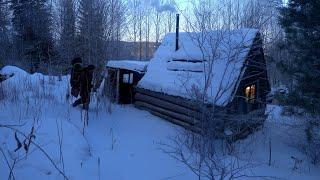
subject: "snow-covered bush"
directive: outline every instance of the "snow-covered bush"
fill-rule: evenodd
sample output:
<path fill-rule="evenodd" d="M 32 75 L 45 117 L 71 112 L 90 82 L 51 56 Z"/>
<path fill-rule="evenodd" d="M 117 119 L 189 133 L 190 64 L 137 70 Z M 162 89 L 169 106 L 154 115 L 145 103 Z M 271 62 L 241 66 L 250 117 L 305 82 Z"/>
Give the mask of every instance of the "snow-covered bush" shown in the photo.
<path fill-rule="evenodd" d="M 23 70 L 19 68 L 12 66 L 6 66 L 0 71 L 6 74 L 14 74 L 14 76 L 2 83 L 3 89 L 4 89 L 3 93 L 5 97 L 15 102 L 19 100 L 22 101 L 27 101 L 27 99 L 37 100 L 42 102 L 65 101 L 65 92 L 68 86 L 66 79 L 69 77 L 67 76 L 63 76 L 64 81 L 59 81 L 59 79 L 54 76 L 48 76 L 38 73 L 30 74 Z"/>

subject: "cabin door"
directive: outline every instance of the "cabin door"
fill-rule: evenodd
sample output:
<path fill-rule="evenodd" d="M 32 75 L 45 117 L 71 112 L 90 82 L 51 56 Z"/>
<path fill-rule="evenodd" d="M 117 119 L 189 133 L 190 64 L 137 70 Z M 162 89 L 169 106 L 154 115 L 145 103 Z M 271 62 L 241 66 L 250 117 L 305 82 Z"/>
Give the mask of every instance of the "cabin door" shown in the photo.
<path fill-rule="evenodd" d="M 120 76 L 119 91 L 119 103 L 124 104 L 129 104 L 133 103 L 133 98 L 134 94 L 133 89 L 133 82 L 134 74 L 131 72 L 126 71 L 119 74 L 122 76 Z"/>

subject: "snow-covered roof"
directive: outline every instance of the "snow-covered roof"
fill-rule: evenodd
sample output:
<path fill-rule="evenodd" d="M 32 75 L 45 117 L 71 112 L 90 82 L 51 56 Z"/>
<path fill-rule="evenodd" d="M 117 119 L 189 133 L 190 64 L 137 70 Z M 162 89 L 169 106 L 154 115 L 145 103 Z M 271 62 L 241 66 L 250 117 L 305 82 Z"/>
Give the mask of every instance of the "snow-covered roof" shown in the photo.
<path fill-rule="evenodd" d="M 225 106 L 233 99 L 234 91 L 239 83 L 239 78 L 243 75 L 245 68 L 244 63 L 255 38 L 259 32 L 255 29 L 242 29 L 240 30 L 220 30 L 201 33 L 191 32 L 193 33 L 185 32 L 179 34 L 179 50 L 175 52 L 175 33 L 170 33 L 165 36 L 161 45 L 158 49 L 148 65 L 147 72 L 138 84 L 138 87 L 158 92 L 162 92 L 170 95 L 179 96 L 191 99 L 195 97 L 194 95 L 199 93 L 204 95 L 209 103 L 214 103 L 219 106 Z M 205 84 L 207 84 L 207 90 L 205 90 Z M 209 77 L 210 72 L 212 72 Z"/>
<path fill-rule="evenodd" d="M 149 63 L 149 61 L 143 61 L 125 60 L 111 60 L 107 62 L 107 67 L 123 69 L 125 69 L 140 72 L 145 72 Z"/>

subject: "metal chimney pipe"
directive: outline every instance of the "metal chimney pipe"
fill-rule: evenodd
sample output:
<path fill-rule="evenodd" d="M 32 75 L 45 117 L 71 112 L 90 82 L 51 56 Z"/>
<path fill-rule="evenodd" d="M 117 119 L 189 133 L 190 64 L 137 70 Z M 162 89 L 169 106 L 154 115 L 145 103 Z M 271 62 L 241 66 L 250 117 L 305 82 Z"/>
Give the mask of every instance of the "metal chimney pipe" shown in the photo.
<path fill-rule="evenodd" d="M 176 14 L 176 46 L 175 50 L 177 51 L 179 48 L 179 14 Z"/>

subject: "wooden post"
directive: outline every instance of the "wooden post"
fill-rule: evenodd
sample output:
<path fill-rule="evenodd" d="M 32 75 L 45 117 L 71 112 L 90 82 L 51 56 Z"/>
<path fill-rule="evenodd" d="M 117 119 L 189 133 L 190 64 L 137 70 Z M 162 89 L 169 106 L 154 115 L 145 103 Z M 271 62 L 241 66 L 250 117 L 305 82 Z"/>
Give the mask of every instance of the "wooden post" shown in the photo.
<path fill-rule="evenodd" d="M 258 102 L 258 108 L 261 108 L 261 102 L 260 104 L 261 100 L 260 97 L 261 99 L 260 95 L 261 97 L 260 92 L 260 83 L 259 79 L 258 79 L 256 85 L 256 102 Z M 257 77 L 259 78 L 261 77 Z"/>
<path fill-rule="evenodd" d="M 99 178 L 97 179 L 101 180 L 101 176 L 100 173 L 101 175 L 100 170 L 100 157 L 98 157 L 98 174 Z"/>
<path fill-rule="evenodd" d="M 179 14 L 177 14 L 176 17 L 176 46 L 175 50 L 176 52 L 179 48 Z"/>
<path fill-rule="evenodd" d="M 269 163 L 268 161 L 269 166 L 271 166 L 271 162 L 272 150 L 271 143 L 271 139 L 269 139 Z"/>
<path fill-rule="evenodd" d="M 119 104 L 120 101 L 119 100 L 120 94 L 119 96 L 120 91 L 119 93 L 120 89 L 120 69 L 117 69 L 117 78 L 116 83 L 117 81 L 116 90 L 116 102 Z"/>

